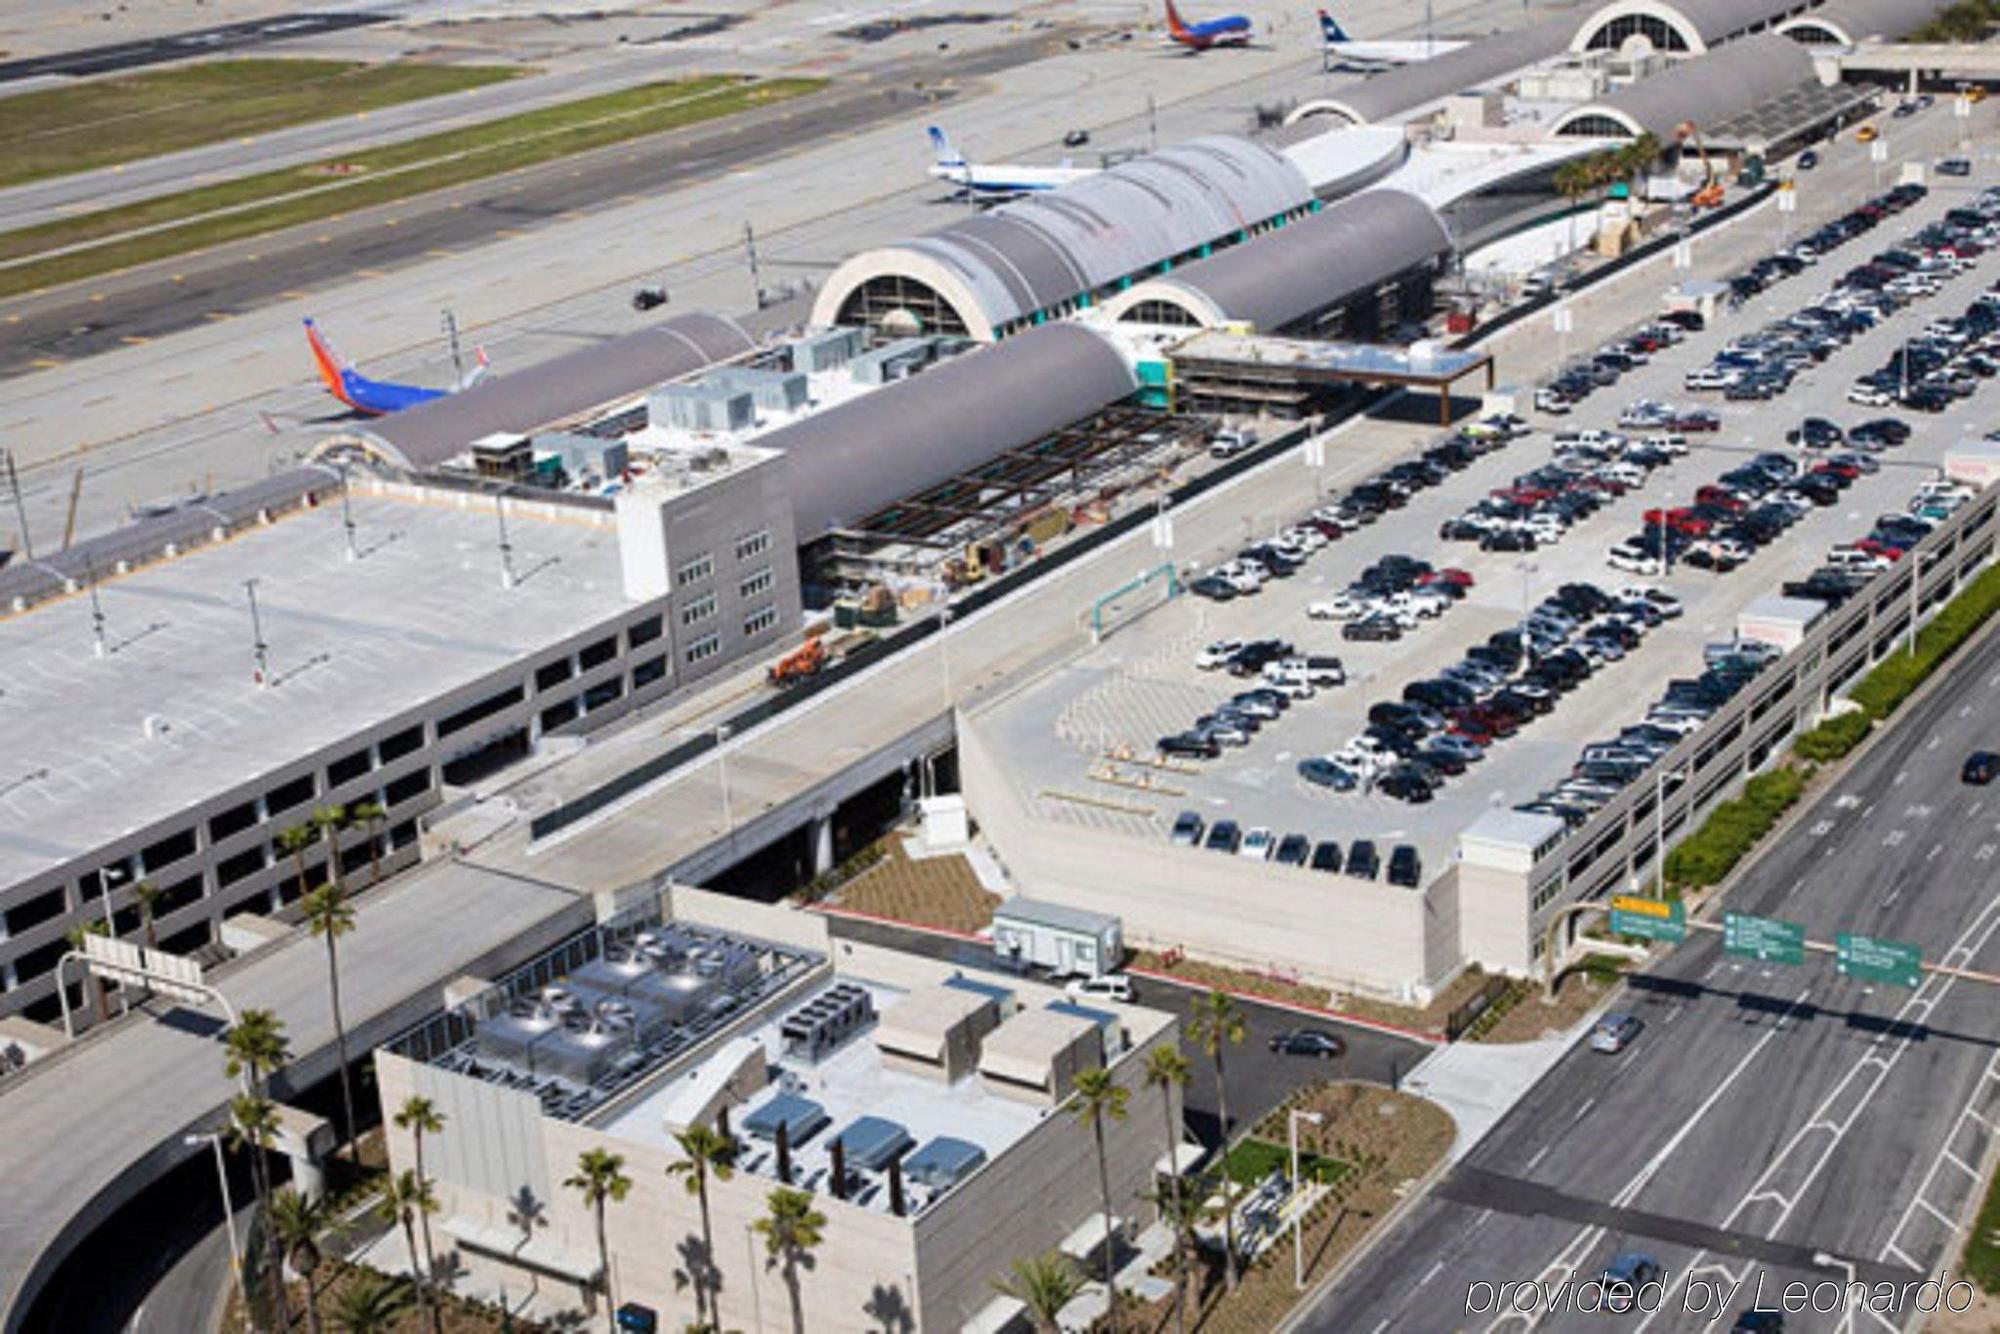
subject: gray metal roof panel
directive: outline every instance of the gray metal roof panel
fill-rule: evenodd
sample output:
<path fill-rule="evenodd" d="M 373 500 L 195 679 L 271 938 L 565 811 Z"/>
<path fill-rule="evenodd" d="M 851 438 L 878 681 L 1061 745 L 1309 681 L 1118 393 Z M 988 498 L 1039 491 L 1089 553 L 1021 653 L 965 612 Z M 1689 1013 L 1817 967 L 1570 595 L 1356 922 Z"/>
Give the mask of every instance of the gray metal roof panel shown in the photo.
<path fill-rule="evenodd" d="M 1016 896 L 1001 902 L 994 916 L 1094 934 L 1106 923 L 1116 921 L 1114 916 L 1055 902 Z"/>
<path fill-rule="evenodd" d="M 1937 0 L 1828 0 L 1785 24 L 1781 31 L 1808 25 L 1824 27 L 1849 43 L 1858 43 L 1872 39 L 1897 41 L 1936 17 L 1945 6 Z"/>
<path fill-rule="evenodd" d="M 1606 112 L 1619 114 L 1666 142 L 1683 120 L 1693 120 L 1700 125 L 1712 125 L 1740 116 L 1809 82 L 1818 82 L 1812 58 L 1798 43 L 1770 32 L 1732 41 L 1706 54 L 1681 61 L 1662 72 L 1633 84 L 1600 101 L 1568 113 L 1565 119 Z"/>
<path fill-rule="evenodd" d="M 1272 331 L 1369 289 L 1416 266 L 1448 255 L 1453 247 L 1450 235 L 1429 205 L 1408 192 L 1384 189 L 1366 191 L 1254 240 L 1182 268 L 1156 282 L 1199 294 L 1232 319 L 1246 320 L 1261 330 Z"/>
<path fill-rule="evenodd" d="M 1775 23 L 1794 11 L 1807 7 L 1801 0 L 1651 0 L 1643 5 L 1614 4 L 1598 9 L 1579 31 L 1579 36 L 1636 9 L 1666 11 L 1680 16 L 1685 26 L 1693 31 L 1704 45 L 1710 45 L 1761 24 Z"/>
<path fill-rule="evenodd" d="M 1452 95 L 1497 80 L 1564 51 L 1578 31 L 1578 19 L 1568 14 L 1515 29 L 1497 33 L 1426 61 L 1411 63 L 1375 76 L 1335 87 L 1323 97 L 1342 106 L 1358 121 L 1365 124 L 1394 119 Z"/>
<path fill-rule="evenodd" d="M 757 342 L 731 319 L 706 312 L 688 312 L 649 327 L 512 372 L 492 376 L 469 389 L 370 422 L 365 431 L 394 450 L 414 469 L 432 468 L 461 452 L 474 440 L 498 432 L 529 432 L 644 393 L 662 383 L 683 378 L 714 363 L 754 352 Z"/>
<path fill-rule="evenodd" d="M 756 444 L 786 453 L 797 531 L 803 543 L 840 524 L 855 522 L 885 505 L 978 466 L 1007 450 L 1033 443 L 1132 394 L 1137 379 L 1123 357 L 1104 338 L 1076 324 L 1057 323 L 1030 330 L 991 347 L 959 355 L 901 381 L 759 437 Z"/>

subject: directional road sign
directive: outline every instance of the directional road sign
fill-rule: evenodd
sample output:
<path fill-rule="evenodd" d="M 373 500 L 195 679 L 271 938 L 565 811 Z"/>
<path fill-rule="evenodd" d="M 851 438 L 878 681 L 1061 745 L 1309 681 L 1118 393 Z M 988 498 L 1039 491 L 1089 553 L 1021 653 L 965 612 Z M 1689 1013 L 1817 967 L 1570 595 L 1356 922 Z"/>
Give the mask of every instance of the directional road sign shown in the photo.
<path fill-rule="evenodd" d="M 1881 982 L 1915 989 L 1921 982 L 1921 948 L 1915 944 L 1841 932 L 1837 938 L 1837 968 L 1842 975 L 1864 980 Z"/>
<path fill-rule="evenodd" d="M 1802 924 L 1734 912 L 1726 912 L 1724 919 L 1724 950 L 1729 954 L 1765 962 L 1799 965 L 1804 961 L 1805 930 Z"/>
<path fill-rule="evenodd" d="M 1616 933 L 1672 943 L 1680 942 L 1686 938 L 1685 910 L 1680 902 L 1630 895 L 1618 895 L 1611 898 L 1611 928 Z"/>

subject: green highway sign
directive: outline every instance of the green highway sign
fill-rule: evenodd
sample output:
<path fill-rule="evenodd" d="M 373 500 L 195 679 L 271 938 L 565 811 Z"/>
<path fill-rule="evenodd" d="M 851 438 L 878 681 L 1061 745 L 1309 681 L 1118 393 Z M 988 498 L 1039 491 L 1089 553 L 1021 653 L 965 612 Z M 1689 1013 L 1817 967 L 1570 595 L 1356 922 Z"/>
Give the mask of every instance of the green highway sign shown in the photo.
<path fill-rule="evenodd" d="M 1724 948 L 1726 953 L 1759 961 L 1798 965 L 1804 962 L 1805 929 L 1802 924 L 1736 912 L 1726 912 L 1724 919 Z"/>
<path fill-rule="evenodd" d="M 1921 982 L 1921 948 L 1915 944 L 1846 933 L 1837 936 L 1837 969 L 1843 975 L 1863 980 L 1881 982 L 1915 989 Z"/>
<path fill-rule="evenodd" d="M 1611 928 L 1615 933 L 1678 944 L 1686 938 L 1685 912 L 1682 903 L 1633 895 L 1616 895 L 1611 898 Z"/>

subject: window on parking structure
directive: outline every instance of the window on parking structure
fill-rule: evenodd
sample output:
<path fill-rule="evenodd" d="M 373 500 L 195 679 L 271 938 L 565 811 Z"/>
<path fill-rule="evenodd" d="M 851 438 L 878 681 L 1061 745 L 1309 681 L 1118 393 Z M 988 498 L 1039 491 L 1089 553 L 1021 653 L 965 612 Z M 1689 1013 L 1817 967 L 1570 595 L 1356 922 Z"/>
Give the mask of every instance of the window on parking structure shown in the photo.
<path fill-rule="evenodd" d="M 551 706 L 543 711 L 540 716 L 540 725 L 544 732 L 551 732 L 575 720 L 580 715 L 577 700 L 572 698 Z"/>
<path fill-rule="evenodd" d="M 663 632 L 663 616 L 655 615 L 632 624 L 627 631 L 628 646 L 635 648 L 659 638 Z"/>
<path fill-rule="evenodd" d="M 62 915 L 66 909 L 64 887 L 57 886 L 46 891 L 23 900 L 5 910 L 4 919 L 8 935 L 17 936 L 34 927 Z"/>
<path fill-rule="evenodd" d="M 24 983 L 42 976 L 52 971 L 58 961 L 70 948 L 67 939 L 60 938 L 31 950 L 26 951 L 15 958 L 14 967 L 18 981 Z"/>
<path fill-rule="evenodd" d="M 666 670 L 666 661 L 664 655 L 654 657 L 636 665 L 633 669 L 632 678 L 634 690 L 649 685 L 665 676 Z"/>
<path fill-rule="evenodd" d="M 440 720 L 438 724 L 438 736 L 442 738 L 464 730 L 485 719 L 505 711 L 522 701 L 525 693 L 523 687 L 515 685 L 477 702 Z"/>
<path fill-rule="evenodd" d="M 775 579 L 772 569 L 766 567 L 760 569 L 740 582 L 739 587 L 739 596 L 745 600 L 753 598 L 768 591 L 774 585 Z"/>
<path fill-rule="evenodd" d="M 274 817 L 309 802 L 315 794 L 314 775 L 308 772 L 275 787 L 265 794 L 265 807 L 267 816 Z"/>
<path fill-rule="evenodd" d="M 193 953 L 212 943 L 212 929 L 209 921 L 203 920 L 161 940 L 161 948 L 167 952 L 184 955 Z"/>
<path fill-rule="evenodd" d="M 392 808 L 421 795 L 430 787 L 431 772 L 428 765 L 399 778 L 384 787 L 384 806 Z"/>
<path fill-rule="evenodd" d="M 615 677 L 593 687 L 585 692 L 582 703 L 586 713 L 591 712 L 606 706 L 621 697 L 623 690 L 622 682 Z"/>
<path fill-rule="evenodd" d="M 394 827 L 391 831 L 390 838 L 391 848 L 399 850 L 415 842 L 417 838 L 417 830 L 415 821 L 406 821 Z"/>
<path fill-rule="evenodd" d="M 220 843 L 225 839 L 257 825 L 259 820 L 255 802 L 246 802 L 215 814 L 209 821 L 209 835 L 211 844 Z"/>
<path fill-rule="evenodd" d="M 372 766 L 372 755 L 370 749 L 365 748 L 332 762 L 327 768 L 327 783 L 329 788 L 339 787 L 366 775 Z"/>
<path fill-rule="evenodd" d="M 259 844 L 218 862 L 216 869 L 217 886 L 226 887 L 236 883 L 264 869 L 267 855 L 264 845 Z"/>
<path fill-rule="evenodd" d="M 535 672 L 535 687 L 538 692 L 544 692 L 570 678 L 574 670 L 570 659 L 566 656 L 541 665 Z"/>
<path fill-rule="evenodd" d="M 381 763 L 385 765 L 421 749 L 424 743 L 424 730 L 422 724 L 416 724 L 379 741 L 377 748 Z"/>
<path fill-rule="evenodd" d="M 191 826 L 145 848 L 141 855 L 141 863 L 146 873 L 151 874 L 173 863 L 194 855 L 197 849 L 197 834 Z"/>
<path fill-rule="evenodd" d="M 177 882 L 163 890 L 154 906 L 155 919 L 161 918 L 185 908 L 198 901 L 204 896 L 205 888 L 201 876 L 194 876 Z"/>
<path fill-rule="evenodd" d="M 617 641 L 615 636 L 585 646 L 579 653 L 579 661 L 581 669 L 587 671 L 612 660 L 617 655 Z"/>

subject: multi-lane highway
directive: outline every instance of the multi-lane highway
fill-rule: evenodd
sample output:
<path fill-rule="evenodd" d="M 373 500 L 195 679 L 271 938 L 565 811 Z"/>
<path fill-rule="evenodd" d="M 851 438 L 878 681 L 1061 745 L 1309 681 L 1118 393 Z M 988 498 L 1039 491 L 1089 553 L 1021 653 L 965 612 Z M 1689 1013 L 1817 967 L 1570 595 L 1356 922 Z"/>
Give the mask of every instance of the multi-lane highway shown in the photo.
<path fill-rule="evenodd" d="M 1767 1296 L 1798 1280 L 1812 1285 L 1844 1277 L 1837 1264 L 1814 1264 L 1815 1253 L 1855 1265 L 1863 1281 L 1917 1281 L 1957 1262 L 1956 1232 L 2000 1117 L 2000 997 L 1991 988 L 1932 974 L 1915 992 L 1842 978 L 1825 955 L 1799 966 L 1760 965 L 1724 955 L 1719 937 L 1700 932 L 1633 982 L 1616 1006 L 1640 1015 L 1647 1028 L 1624 1054 L 1574 1049 L 1347 1279 L 1315 1303 L 1296 1328 L 1348 1332 L 1592 1328 L 1592 1316 L 1480 1312 L 1497 1294 L 1476 1283 L 1583 1280 L 1619 1252 L 1646 1251 L 1667 1270 L 1664 1308 L 1635 1326 L 1662 1332 L 1707 1328 L 1698 1308 L 1716 1281 L 1743 1285 L 1730 1310 L 1746 1306 L 1761 1276 Z M 1959 781 L 1966 752 L 2000 742 L 2000 635 L 1988 633 L 1848 771 L 1773 838 L 1726 899 L 1729 909 L 1802 922 L 1815 940 L 1846 930 L 1919 943 L 1928 961 L 1992 970 L 2000 963 L 2000 794 Z M 1786 1331 L 1907 1329 L 1907 1318 L 1806 1312 L 1787 1316 Z"/>

